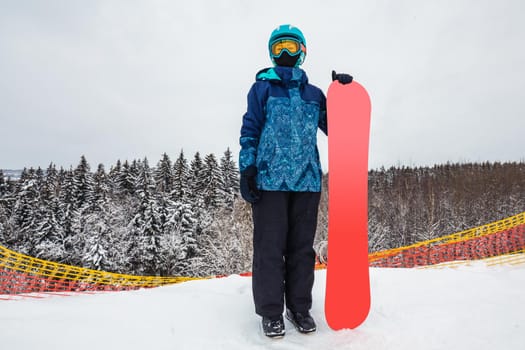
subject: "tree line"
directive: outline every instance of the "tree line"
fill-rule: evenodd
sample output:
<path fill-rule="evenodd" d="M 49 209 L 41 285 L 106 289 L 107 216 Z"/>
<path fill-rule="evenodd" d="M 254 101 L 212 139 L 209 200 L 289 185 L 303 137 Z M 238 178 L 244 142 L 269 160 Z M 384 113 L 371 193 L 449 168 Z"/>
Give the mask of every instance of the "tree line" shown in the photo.
<path fill-rule="evenodd" d="M 76 168 L 57 170 L 53 163 L 46 169 L 25 169 L 19 181 L 5 180 L 0 170 L 0 243 L 20 252 L 44 259 L 101 270 L 142 275 L 189 275 L 193 276 L 237 273 L 250 270 L 252 249 L 252 223 L 250 207 L 240 198 L 238 184 L 238 169 L 228 148 L 219 160 L 211 153 L 202 158 L 198 151 L 189 162 L 182 151 L 174 162 L 165 153 L 155 167 L 149 167 L 148 159 L 118 162 L 107 171 L 101 163 L 93 173 L 84 156 Z M 499 163 L 438 164 L 432 167 L 397 167 L 369 170 L 369 251 L 375 251 L 402 246 L 452 233 L 498 220 L 525 211 L 525 162 Z M 326 260 L 328 216 L 328 173 L 323 178 L 323 186 L 315 245 L 320 260 Z"/>
<path fill-rule="evenodd" d="M 409 245 L 418 242 L 439 237 L 482 225 L 509 217 L 525 211 L 525 162 L 487 163 L 450 163 L 428 167 L 395 167 L 370 170 L 368 178 L 369 252 L 377 251 Z M 319 218 L 318 235 L 316 239 L 316 249 L 322 260 L 326 258 L 327 195 L 323 193 Z M 323 188 L 328 186 L 326 177 Z"/>
<path fill-rule="evenodd" d="M 213 153 L 202 157 L 198 151 L 189 162 L 182 151 L 174 162 L 165 153 L 155 167 L 150 167 L 148 159 L 118 162 L 107 172 L 101 163 L 93 173 L 84 155 L 76 168 L 58 170 L 53 163 L 46 169 L 24 169 L 19 181 L 6 181 L 0 172 L 0 242 L 17 251 L 35 257 L 78 266 L 115 272 L 143 275 L 206 275 L 245 270 L 250 267 L 243 263 L 251 250 L 251 243 L 245 241 L 242 232 L 249 230 L 237 222 L 244 204 L 238 200 L 238 171 L 229 148 L 219 160 Z"/>

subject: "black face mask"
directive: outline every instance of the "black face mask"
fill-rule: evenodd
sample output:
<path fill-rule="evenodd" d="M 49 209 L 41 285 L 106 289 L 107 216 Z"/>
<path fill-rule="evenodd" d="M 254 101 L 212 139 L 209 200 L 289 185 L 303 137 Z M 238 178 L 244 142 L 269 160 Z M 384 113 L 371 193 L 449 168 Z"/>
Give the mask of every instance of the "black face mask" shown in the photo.
<path fill-rule="evenodd" d="M 292 56 L 287 53 L 289 52 L 283 51 L 280 57 L 274 59 L 275 62 L 278 66 L 295 67 L 300 55 L 298 55 Z"/>

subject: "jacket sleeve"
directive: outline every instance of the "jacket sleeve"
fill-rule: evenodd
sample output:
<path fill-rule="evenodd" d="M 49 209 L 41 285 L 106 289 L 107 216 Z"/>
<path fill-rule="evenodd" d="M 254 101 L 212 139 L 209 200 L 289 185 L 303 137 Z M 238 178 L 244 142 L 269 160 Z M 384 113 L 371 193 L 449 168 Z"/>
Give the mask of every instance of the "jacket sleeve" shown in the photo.
<path fill-rule="evenodd" d="M 323 132 L 326 135 L 328 135 L 327 116 L 326 98 L 322 92 L 321 91 L 320 106 L 320 110 L 318 126 Z"/>
<path fill-rule="evenodd" d="M 265 107 L 266 99 L 265 95 L 264 82 L 255 82 L 251 88 L 248 94 L 247 112 L 244 114 L 242 123 L 240 141 L 241 149 L 239 155 L 239 169 L 242 172 L 251 165 L 256 165 L 257 149 L 260 137 L 265 121 Z"/>

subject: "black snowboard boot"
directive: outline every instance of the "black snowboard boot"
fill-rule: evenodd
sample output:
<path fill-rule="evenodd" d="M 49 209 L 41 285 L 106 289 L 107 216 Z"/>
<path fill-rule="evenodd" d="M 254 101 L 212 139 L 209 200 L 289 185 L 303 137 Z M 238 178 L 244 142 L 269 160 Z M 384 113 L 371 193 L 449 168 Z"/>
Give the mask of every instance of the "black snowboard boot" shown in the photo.
<path fill-rule="evenodd" d="M 310 333 L 316 331 L 316 325 L 314 320 L 309 313 L 310 312 L 302 313 L 298 312 L 294 312 L 287 308 L 286 313 L 286 317 L 296 328 L 299 332 L 304 333 Z"/>
<path fill-rule="evenodd" d="M 265 335 L 272 338 L 281 337 L 285 336 L 285 327 L 283 317 L 281 314 L 280 316 L 269 318 L 271 317 L 262 317 L 262 325 L 263 331 Z"/>

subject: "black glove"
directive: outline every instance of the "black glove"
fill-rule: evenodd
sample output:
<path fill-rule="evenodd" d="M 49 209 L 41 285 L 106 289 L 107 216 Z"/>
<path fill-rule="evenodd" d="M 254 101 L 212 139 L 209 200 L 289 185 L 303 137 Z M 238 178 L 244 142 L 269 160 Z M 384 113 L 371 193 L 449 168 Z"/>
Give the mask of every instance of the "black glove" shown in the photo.
<path fill-rule="evenodd" d="M 339 83 L 344 84 L 349 84 L 353 81 L 353 77 L 351 75 L 343 73 L 336 73 L 333 69 L 332 74 L 332 81 L 333 81 L 337 80 Z"/>
<path fill-rule="evenodd" d="M 261 194 L 257 187 L 256 182 L 257 169 L 253 164 L 241 172 L 240 181 L 240 185 L 241 197 L 248 202 L 253 204 L 257 202 L 260 198 Z"/>

